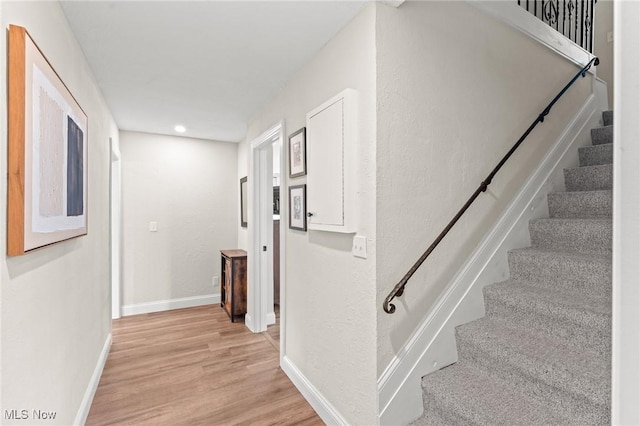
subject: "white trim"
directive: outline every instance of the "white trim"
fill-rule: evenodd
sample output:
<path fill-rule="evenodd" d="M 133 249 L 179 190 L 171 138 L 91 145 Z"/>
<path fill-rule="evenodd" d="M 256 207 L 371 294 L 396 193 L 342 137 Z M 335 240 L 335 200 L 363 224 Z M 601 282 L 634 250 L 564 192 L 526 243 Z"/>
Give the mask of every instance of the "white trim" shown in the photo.
<path fill-rule="evenodd" d="M 109 140 L 111 149 L 110 178 L 110 255 L 111 277 L 111 305 L 112 319 L 120 318 L 121 314 L 121 292 L 122 238 L 122 170 L 121 153 L 118 146 L 110 136 Z"/>
<path fill-rule="evenodd" d="M 484 316 L 484 303 L 481 289 L 486 285 L 507 279 L 509 273 L 506 252 L 511 249 L 530 246 L 530 239 L 527 226 L 530 219 L 549 216 L 545 195 L 551 192 L 564 190 L 563 168 L 577 166 L 577 147 L 590 144 L 590 128 L 600 125 L 598 102 L 592 93 L 519 192 L 500 219 L 482 241 L 452 281 L 447 290 L 378 380 L 380 424 L 406 424 L 418 418 L 423 410 L 419 378 L 458 360 L 454 332 L 456 326 Z"/>
<path fill-rule="evenodd" d="M 284 126 L 284 122 L 282 120 L 274 125 L 266 131 L 256 138 L 252 140 L 251 144 L 251 148 L 254 149 L 263 147 L 271 143 L 272 140 L 281 134 L 281 130 Z"/>
<path fill-rule="evenodd" d="M 640 425 L 640 317 L 640 266 L 638 260 L 640 256 L 640 224 L 638 218 L 640 211 L 640 149 L 638 142 L 640 135 L 640 124 L 637 119 L 640 114 L 640 53 L 638 49 L 640 38 L 640 30 L 637 23 L 640 19 L 640 3 L 633 1 L 615 1 L 614 7 L 614 109 L 613 220 L 613 258 L 612 271 L 613 275 L 612 312 L 612 415 L 611 420 L 613 425 Z"/>
<path fill-rule="evenodd" d="M 288 228 L 288 180 L 288 154 L 289 152 L 288 141 L 285 137 L 287 133 L 285 122 L 281 121 L 282 126 L 281 130 L 280 151 L 280 173 L 281 177 L 280 184 L 280 248 L 280 295 L 279 299 L 280 317 L 279 325 L 280 329 L 280 365 L 283 364 L 286 353 L 286 289 L 286 232 Z"/>
<path fill-rule="evenodd" d="M 328 425 L 347 425 L 349 424 L 341 414 L 303 374 L 287 356 L 282 357 L 281 367 L 285 373 L 322 420 Z"/>
<path fill-rule="evenodd" d="M 221 296 L 219 292 L 215 294 L 180 298 L 150 302 L 122 306 L 122 315 L 127 316 L 147 313 L 158 312 L 207 305 L 219 303 Z"/>
<path fill-rule="evenodd" d="M 585 66 L 594 56 L 584 49 L 525 10 L 514 1 L 487 1 L 467 0 L 469 3 L 518 30 L 528 35 L 535 40 L 546 46 L 581 67 Z M 596 67 L 591 67 L 588 72 L 596 75 Z"/>
<path fill-rule="evenodd" d="M 87 387 L 79 408 L 74 421 L 73 424 L 77 426 L 85 424 L 103 371 L 111 347 L 112 337 L 111 333 L 109 333 L 106 339 L 99 357 L 95 368 Z"/>
<path fill-rule="evenodd" d="M 255 328 L 255 327 L 252 315 L 248 313 L 245 316 L 245 324 L 247 328 L 253 332 L 253 331 Z"/>
<path fill-rule="evenodd" d="M 398 8 L 399 7 L 406 1 L 404 0 L 382 0 L 381 2 L 384 4 L 389 6 Z"/>
<path fill-rule="evenodd" d="M 265 245 L 270 248 L 268 253 L 273 254 L 272 243 L 273 216 L 271 211 L 266 214 L 259 208 L 261 204 L 260 195 L 265 194 L 272 183 L 272 178 L 264 174 L 272 168 L 272 163 L 267 162 L 266 148 L 278 139 L 284 151 L 284 122 L 281 121 L 250 142 L 248 186 L 249 191 L 248 222 L 249 239 L 248 244 L 247 314 L 252 321 L 245 321 L 246 326 L 254 333 L 266 331 L 268 322 L 267 316 L 273 308 L 269 309 L 269 303 L 273 304 L 273 296 L 270 301 L 268 296 L 274 292 L 260 283 L 269 282 L 269 277 L 273 276 L 272 269 L 273 265 L 272 256 L 270 262 L 265 262 L 261 247 Z M 281 231 L 281 248 L 283 239 Z M 257 188 L 257 184 L 261 184 L 261 188 Z"/>
<path fill-rule="evenodd" d="M 608 100 L 608 83 L 601 79 L 597 77 L 593 80 L 592 91 L 598 101 L 598 106 L 601 111 L 606 111 L 610 110 Z"/>
<path fill-rule="evenodd" d="M 268 312 L 266 316 L 266 323 L 267 325 L 271 325 L 276 323 L 276 317 L 275 312 Z"/>

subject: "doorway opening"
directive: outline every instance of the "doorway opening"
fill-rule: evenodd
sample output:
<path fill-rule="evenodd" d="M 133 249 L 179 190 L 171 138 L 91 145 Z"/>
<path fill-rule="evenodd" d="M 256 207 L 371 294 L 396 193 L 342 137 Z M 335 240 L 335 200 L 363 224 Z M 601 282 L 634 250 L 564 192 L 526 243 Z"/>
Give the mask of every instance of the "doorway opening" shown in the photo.
<path fill-rule="evenodd" d="M 271 337 L 282 349 L 284 340 L 285 292 L 283 269 L 284 265 L 284 232 L 286 228 L 286 188 L 283 170 L 284 158 L 283 142 L 284 138 L 284 124 L 280 122 L 251 142 L 249 185 L 249 229 L 248 260 L 249 266 L 246 325 L 253 332 L 267 332 L 267 338 Z"/>

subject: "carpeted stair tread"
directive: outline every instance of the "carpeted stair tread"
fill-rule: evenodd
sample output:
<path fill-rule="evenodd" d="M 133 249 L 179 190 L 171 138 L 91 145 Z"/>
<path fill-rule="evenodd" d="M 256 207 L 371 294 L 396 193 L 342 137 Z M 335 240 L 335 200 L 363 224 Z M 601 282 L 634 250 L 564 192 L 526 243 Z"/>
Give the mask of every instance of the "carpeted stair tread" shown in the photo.
<path fill-rule="evenodd" d="M 566 191 L 570 192 L 575 191 L 584 191 L 607 190 L 612 189 L 613 169 L 612 164 L 605 164 L 601 165 L 597 165 L 572 168 L 568 168 L 564 170 L 565 185 Z"/>
<path fill-rule="evenodd" d="M 612 252 L 612 219 L 604 218 L 543 218 L 530 221 L 529 225 L 532 247 L 543 249 L 572 251 L 577 252 Z"/>
<path fill-rule="evenodd" d="M 596 299 L 608 303 L 611 299 L 611 282 L 612 264 L 611 253 L 585 253 L 524 248 L 510 251 L 508 255 L 510 278 L 513 282 L 560 291 L 565 293 L 576 292 L 587 294 Z"/>
<path fill-rule="evenodd" d="M 591 129 L 591 136 L 592 144 L 595 145 L 613 143 L 613 125 L 607 125 L 602 127 Z"/>
<path fill-rule="evenodd" d="M 510 278 L 503 282 L 487 285 L 483 289 L 486 317 L 456 327 L 459 361 L 424 377 L 422 383 L 425 414 L 413 424 L 426 426 L 461 425 L 610 425 L 611 399 L 612 245 L 613 112 L 607 110 L 602 114 L 604 126 L 591 130 L 592 146 L 578 148 L 579 167 L 564 169 L 566 192 L 547 194 L 550 218 L 529 220 L 531 247 L 509 251 L 508 259 Z"/>
<path fill-rule="evenodd" d="M 612 215 L 612 190 L 601 190 L 599 191 L 589 191 L 561 192 L 548 194 L 547 198 L 550 217 L 555 218 L 610 218 Z"/>
<path fill-rule="evenodd" d="M 592 326 L 600 326 L 610 321 L 611 313 L 611 306 L 609 302 L 595 300 L 589 294 L 550 292 L 546 289 L 534 285 L 518 283 L 510 279 L 505 281 L 485 286 L 484 291 L 485 299 L 490 299 L 486 302 L 497 300 L 514 306 L 540 310 L 547 314 L 553 314 L 557 316 L 565 316 L 577 322 Z"/>
<path fill-rule="evenodd" d="M 602 144 L 598 145 L 593 145 L 579 148 L 579 162 L 580 166 L 588 166 L 608 164 L 612 164 L 613 160 L 613 144 Z"/>
<path fill-rule="evenodd" d="M 576 424 L 573 419 L 564 416 L 560 413 L 550 412 L 544 404 L 531 398 L 519 388 L 473 367 L 458 363 L 425 377 L 423 381 L 425 412 L 422 418 L 413 424 L 418 425 L 431 425 L 436 424 L 428 421 L 430 413 L 434 413 L 444 421 L 441 425 L 545 425 Z"/>
<path fill-rule="evenodd" d="M 574 414 L 584 411 L 592 405 L 599 405 L 601 410 L 607 406 L 610 389 L 610 362 L 608 357 L 604 357 L 588 348 L 577 348 L 567 345 L 564 341 L 526 330 L 513 328 L 504 323 L 485 318 L 457 327 L 456 336 L 459 343 L 459 351 L 460 361 L 471 362 L 505 379 L 516 383 L 530 394 L 549 400 L 562 399 L 565 393 L 569 394 L 567 401 L 578 406 Z M 498 364 L 500 369 L 494 369 Z"/>
<path fill-rule="evenodd" d="M 412 426 L 441 426 L 459 424 L 461 420 L 453 420 L 448 421 L 441 417 L 441 413 L 435 410 L 430 410 L 428 416 L 423 414 L 420 418 L 411 423 Z"/>
<path fill-rule="evenodd" d="M 610 350 L 611 304 L 594 298 L 587 294 L 573 293 L 551 292 L 539 286 L 522 284 L 509 280 L 501 283 L 489 285 L 484 288 L 485 304 L 487 317 L 508 323 L 514 327 L 534 330 L 553 337 L 565 339 L 568 344 L 575 346 L 585 345 L 600 353 L 605 353 Z"/>

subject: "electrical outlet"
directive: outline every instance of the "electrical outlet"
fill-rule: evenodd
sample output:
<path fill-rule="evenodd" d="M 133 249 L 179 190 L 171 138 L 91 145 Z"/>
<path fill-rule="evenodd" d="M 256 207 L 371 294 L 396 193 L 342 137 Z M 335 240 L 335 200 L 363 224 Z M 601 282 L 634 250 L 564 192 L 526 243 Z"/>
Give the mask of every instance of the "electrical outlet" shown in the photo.
<path fill-rule="evenodd" d="M 217 276 L 213 276 L 212 280 L 212 284 L 214 289 L 218 289 L 220 284 L 219 283 L 219 277 Z"/>
<path fill-rule="evenodd" d="M 157 232 L 158 230 L 158 225 L 156 221 L 153 221 L 149 222 L 149 231 L 152 232 Z"/>
<path fill-rule="evenodd" d="M 355 235 L 353 241 L 352 252 L 353 256 L 366 259 L 367 257 L 367 251 L 366 247 L 367 243 L 365 236 Z"/>

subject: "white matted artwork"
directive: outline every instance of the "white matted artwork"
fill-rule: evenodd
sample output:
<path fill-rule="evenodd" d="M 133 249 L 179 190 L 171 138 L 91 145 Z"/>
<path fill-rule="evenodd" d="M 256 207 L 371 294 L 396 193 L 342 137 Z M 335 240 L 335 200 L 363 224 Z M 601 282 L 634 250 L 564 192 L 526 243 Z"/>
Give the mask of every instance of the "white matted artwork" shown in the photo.
<path fill-rule="evenodd" d="M 24 254 L 31 250 L 82 235 L 87 234 L 87 116 L 24 28 L 11 25 L 9 31 L 9 91 L 8 166 L 9 170 L 8 189 L 8 237 L 7 254 L 11 256 Z"/>
<path fill-rule="evenodd" d="M 306 128 L 304 127 L 289 135 L 289 153 L 290 177 L 292 178 L 306 175 Z"/>
<path fill-rule="evenodd" d="M 297 185 L 289 187 L 289 207 L 290 211 L 289 220 L 289 228 L 291 229 L 305 231 L 307 230 L 307 220 L 306 197 L 306 184 L 301 185 Z"/>

